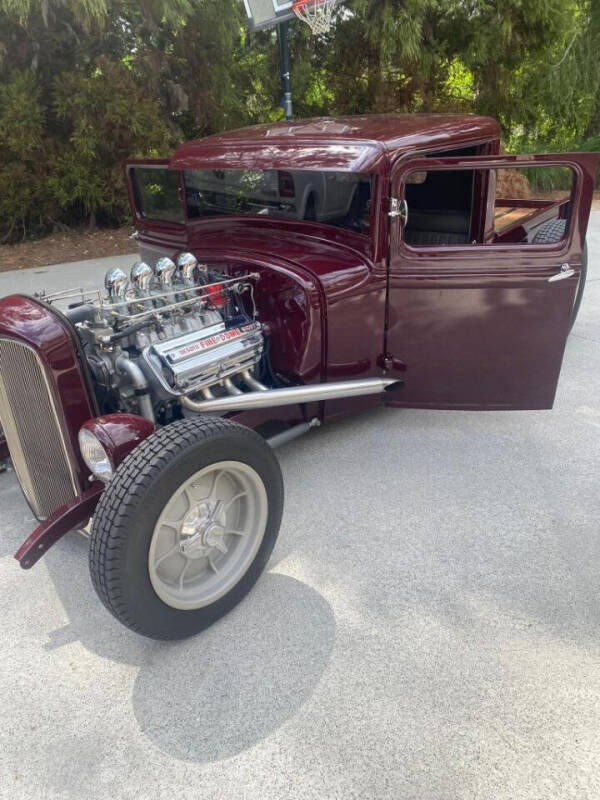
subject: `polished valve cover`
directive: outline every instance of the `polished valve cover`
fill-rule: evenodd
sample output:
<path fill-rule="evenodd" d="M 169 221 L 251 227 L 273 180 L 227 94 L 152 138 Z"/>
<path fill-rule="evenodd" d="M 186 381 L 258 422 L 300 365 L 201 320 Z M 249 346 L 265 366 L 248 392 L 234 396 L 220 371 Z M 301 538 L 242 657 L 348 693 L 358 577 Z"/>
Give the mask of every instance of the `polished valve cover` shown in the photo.
<path fill-rule="evenodd" d="M 179 395 L 207 387 L 252 367 L 259 361 L 263 352 L 263 338 L 260 324 L 241 318 L 227 325 L 223 322 L 216 324 L 201 331 L 197 331 L 160 343 L 154 343 L 145 348 L 143 356 L 146 365 L 150 368 L 166 390 L 175 395 Z"/>

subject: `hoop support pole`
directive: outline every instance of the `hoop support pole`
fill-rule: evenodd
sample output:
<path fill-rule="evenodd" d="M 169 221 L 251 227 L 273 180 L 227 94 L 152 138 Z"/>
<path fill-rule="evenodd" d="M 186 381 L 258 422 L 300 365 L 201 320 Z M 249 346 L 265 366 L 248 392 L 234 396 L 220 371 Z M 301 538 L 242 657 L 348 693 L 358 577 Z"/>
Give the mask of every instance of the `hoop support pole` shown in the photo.
<path fill-rule="evenodd" d="M 277 31 L 279 44 L 281 81 L 283 91 L 282 106 L 285 112 L 286 120 L 293 120 L 293 114 L 291 76 L 290 54 L 289 39 L 289 20 L 277 24 Z"/>

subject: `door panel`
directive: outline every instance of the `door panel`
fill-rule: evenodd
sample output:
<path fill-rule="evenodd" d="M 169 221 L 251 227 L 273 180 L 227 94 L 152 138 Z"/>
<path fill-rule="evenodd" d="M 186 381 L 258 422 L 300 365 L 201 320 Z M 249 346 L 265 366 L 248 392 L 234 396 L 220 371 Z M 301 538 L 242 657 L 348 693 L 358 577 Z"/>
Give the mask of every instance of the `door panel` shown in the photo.
<path fill-rule="evenodd" d="M 599 154 L 566 154 L 559 155 L 413 159 L 399 166 L 392 184 L 393 197 L 403 198 L 409 173 L 433 170 L 491 170 L 510 167 L 570 166 L 575 180 L 567 206 L 569 215 L 566 237 L 559 244 L 541 245 L 520 242 L 479 244 L 453 243 L 415 246 L 404 242 L 402 223 L 396 218 L 391 225 L 389 272 L 389 317 L 385 352 L 406 384 L 402 392 L 385 399 L 390 406 L 480 409 L 539 409 L 552 407 L 562 361 L 579 276 Z M 479 208 L 487 206 L 489 217 L 482 226 L 487 238 L 493 229 L 494 197 L 473 199 Z M 567 262 L 574 275 L 563 280 L 549 282 Z M 497 181 L 490 179 L 477 181 L 492 193 Z"/>

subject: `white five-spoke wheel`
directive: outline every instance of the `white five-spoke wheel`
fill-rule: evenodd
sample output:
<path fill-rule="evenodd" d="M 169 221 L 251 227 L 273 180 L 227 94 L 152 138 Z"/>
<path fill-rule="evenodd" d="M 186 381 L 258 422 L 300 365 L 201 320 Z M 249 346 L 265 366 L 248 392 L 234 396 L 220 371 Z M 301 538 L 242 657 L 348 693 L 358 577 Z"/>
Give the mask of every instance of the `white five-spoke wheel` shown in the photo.
<path fill-rule="evenodd" d="M 283 485 L 278 463 L 269 445 L 253 431 L 224 419 L 200 418 L 173 423 L 153 434 L 126 458 L 107 487 L 95 513 L 90 542 L 90 575 L 100 599 L 116 618 L 130 628 L 152 638 L 175 639 L 193 635 L 222 617 L 248 593 L 262 572 L 274 547 L 280 524 L 283 505 Z"/>
<path fill-rule="evenodd" d="M 155 592 L 168 605 L 176 609 L 193 610 L 212 604 L 230 590 L 246 572 L 262 543 L 267 521 L 268 502 L 265 487 L 258 473 L 246 464 L 232 462 L 219 462 L 201 470 L 188 479 L 174 494 L 167 504 L 154 529 L 149 552 L 149 574 Z"/>

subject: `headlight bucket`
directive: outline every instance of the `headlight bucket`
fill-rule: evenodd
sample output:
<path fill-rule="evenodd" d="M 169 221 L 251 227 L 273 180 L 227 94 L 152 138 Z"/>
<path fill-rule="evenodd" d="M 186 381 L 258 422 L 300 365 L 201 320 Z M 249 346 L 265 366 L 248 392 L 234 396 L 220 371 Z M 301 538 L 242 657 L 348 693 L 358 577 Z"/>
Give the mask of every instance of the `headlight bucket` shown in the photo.
<path fill-rule="evenodd" d="M 136 415 L 126 414 L 111 414 L 89 420 L 83 425 L 79 433 L 79 444 L 82 457 L 86 465 L 97 479 L 106 483 L 110 481 L 120 464 L 140 443 L 155 431 L 155 424 L 144 418 Z"/>
<path fill-rule="evenodd" d="M 94 477 L 108 484 L 114 473 L 114 468 L 109 455 L 95 434 L 83 427 L 79 432 L 78 436 L 80 451 L 83 459 L 86 465 L 90 470 Z"/>

